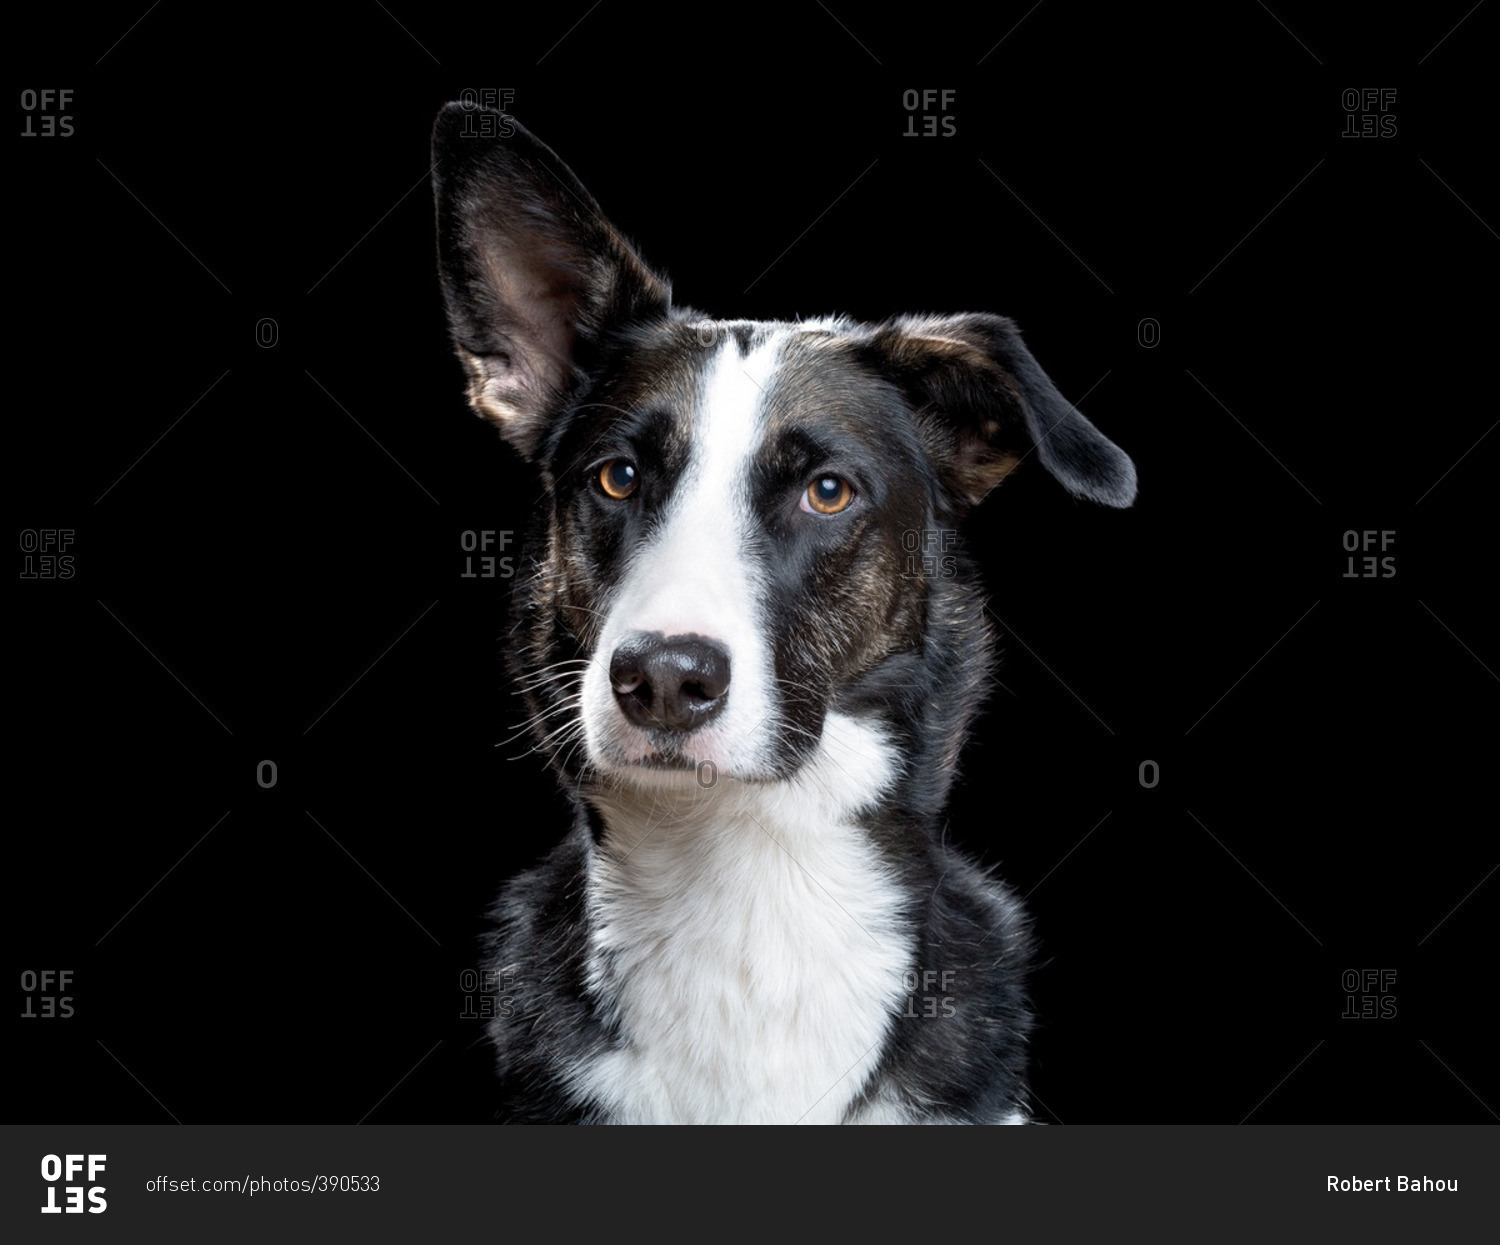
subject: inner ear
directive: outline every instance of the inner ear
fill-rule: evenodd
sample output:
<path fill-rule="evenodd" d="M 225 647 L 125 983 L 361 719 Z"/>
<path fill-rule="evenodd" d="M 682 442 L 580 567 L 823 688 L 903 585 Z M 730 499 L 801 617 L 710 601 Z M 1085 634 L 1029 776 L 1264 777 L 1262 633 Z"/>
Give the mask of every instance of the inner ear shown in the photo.
<path fill-rule="evenodd" d="M 469 401 L 477 412 L 497 422 L 503 434 L 528 457 L 534 452 L 550 416 L 585 380 L 598 344 L 612 329 L 670 311 L 670 289 L 604 217 L 590 194 L 554 153 L 518 124 L 476 126 L 471 106 L 450 103 L 438 116 L 432 140 L 440 273 L 452 340 L 469 376 Z"/>
<path fill-rule="evenodd" d="M 976 504 L 991 492 L 1020 464 L 1022 457 L 1020 452 L 994 449 L 996 434 L 984 429 L 980 436 L 959 435 L 950 463 L 950 468 L 960 493 L 969 504 Z"/>
<path fill-rule="evenodd" d="M 474 208 L 465 223 L 468 251 L 475 268 L 467 280 L 453 283 L 463 305 L 449 311 L 455 346 L 470 378 L 469 399 L 475 411 L 495 421 L 508 438 L 529 455 L 551 406 L 581 380 L 578 324 L 589 317 L 589 273 L 584 257 L 534 231 L 525 237 L 508 225 L 504 214 L 488 204 Z"/>
<path fill-rule="evenodd" d="M 1001 316 L 975 314 L 946 317 L 901 317 L 878 327 L 874 339 L 878 360 L 916 408 L 939 467 L 959 503 L 976 504 L 1024 461 L 1036 461 L 1073 494 L 1110 506 L 1129 507 L 1136 494 L 1135 467 L 1129 458 L 1066 399 L 1027 349 L 1013 321 Z"/>

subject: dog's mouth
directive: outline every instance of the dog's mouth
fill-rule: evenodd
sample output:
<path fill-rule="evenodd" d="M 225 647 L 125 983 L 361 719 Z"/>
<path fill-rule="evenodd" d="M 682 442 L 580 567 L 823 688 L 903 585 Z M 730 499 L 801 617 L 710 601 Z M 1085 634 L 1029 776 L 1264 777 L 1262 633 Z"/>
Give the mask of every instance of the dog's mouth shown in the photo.
<path fill-rule="evenodd" d="M 674 790 L 684 786 L 712 789 L 725 779 L 751 784 L 780 781 L 790 776 L 800 765 L 801 757 L 789 764 L 758 767 L 747 767 L 730 760 L 721 759 L 719 749 L 709 746 L 694 747 L 696 740 L 692 734 L 663 740 L 653 732 L 642 751 L 629 755 L 610 755 L 601 767 L 603 772 L 612 773 L 618 778 L 633 776 L 635 781 L 656 789 L 663 783 Z"/>
<path fill-rule="evenodd" d="M 695 769 L 706 762 L 690 755 L 677 746 L 654 747 L 646 752 L 639 760 L 631 763 L 646 769 L 676 771 L 687 771 Z"/>
<path fill-rule="evenodd" d="M 664 730 L 651 730 L 637 735 L 634 747 L 626 746 L 617 738 L 595 755 L 595 762 L 603 772 L 655 788 L 664 783 L 673 788 L 685 785 L 712 788 L 722 779 L 733 778 L 745 781 L 766 779 L 774 776 L 735 763 L 726 756 L 722 741 L 701 737 L 699 733 Z"/>

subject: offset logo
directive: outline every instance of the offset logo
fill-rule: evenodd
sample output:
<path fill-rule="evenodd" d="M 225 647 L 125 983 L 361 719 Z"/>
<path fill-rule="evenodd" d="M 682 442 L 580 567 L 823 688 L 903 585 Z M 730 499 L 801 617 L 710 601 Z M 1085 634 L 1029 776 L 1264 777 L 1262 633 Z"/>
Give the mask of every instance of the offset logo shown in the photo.
<path fill-rule="evenodd" d="M 20 103 L 23 119 L 22 137 L 62 138 L 70 137 L 74 134 L 73 117 L 67 110 L 71 107 L 74 95 L 73 89 L 42 88 L 21 90 Z"/>
<path fill-rule="evenodd" d="M 1394 578 L 1397 573 L 1396 555 L 1388 552 L 1393 549 L 1396 539 L 1396 530 L 1384 530 L 1344 531 L 1342 541 L 1343 550 L 1350 555 L 1347 559 L 1347 568 L 1341 578 Z M 1377 548 L 1388 556 L 1377 558 L 1373 552 Z M 1357 559 L 1353 555 L 1362 550 L 1367 556 Z"/>
<path fill-rule="evenodd" d="M 74 976 L 74 970 L 23 970 L 20 976 L 20 985 L 23 996 L 23 1009 L 20 1018 L 69 1019 L 74 1015 L 73 996 L 66 992 L 71 989 Z"/>
<path fill-rule="evenodd" d="M 515 134 L 513 119 L 509 114 L 515 95 L 514 88 L 483 88 L 476 90 L 471 88 L 461 92 L 460 100 L 470 111 L 464 115 L 461 137 L 508 138 Z"/>
<path fill-rule="evenodd" d="M 76 574 L 73 555 L 66 552 L 74 545 L 75 533 L 74 529 L 24 529 L 19 535 L 19 547 L 23 555 L 20 580 L 53 579 L 64 580 L 73 578 Z"/>
<path fill-rule="evenodd" d="M 514 532 L 507 530 L 463 530 L 460 535 L 460 548 L 466 556 L 460 578 L 467 579 L 510 579 L 515 572 L 514 555 L 499 556 L 488 551 L 495 550 L 504 551 L 513 544 Z M 477 550 L 480 556 L 474 556 Z"/>
<path fill-rule="evenodd" d="M 105 1169 L 107 1156 L 103 1154 L 71 1154 L 61 1157 L 55 1154 L 44 1155 L 41 1161 L 41 1174 L 47 1185 L 47 1201 L 40 1209 L 42 1214 L 83 1213 L 97 1214 L 106 1211 L 105 1187 L 93 1183 Z M 90 1188 L 74 1182 L 86 1170 Z M 65 1204 L 59 1206 L 59 1192 Z M 85 1207 L 85 1192 L 89 1205 Z"/>
<path fill-rule="evenodd" d="M 958 93 L 953 89 L 930 89 L 908 89 L 903 92 L 902 101 L 907 117 L 903 137 L 951 137 L 956 135 L 956 117 L 952 111 Z"/>
<path fill-rule="evenodd" d="M 1347 138 L 1389 138 L 1397 135 L 1397 117 L 1396 110 L 1397 90 L 1393 88 L 1347 88 L 1342 93 L 1342 102 L 1346 117 L 1346 124 L 1341 136 Z"/>

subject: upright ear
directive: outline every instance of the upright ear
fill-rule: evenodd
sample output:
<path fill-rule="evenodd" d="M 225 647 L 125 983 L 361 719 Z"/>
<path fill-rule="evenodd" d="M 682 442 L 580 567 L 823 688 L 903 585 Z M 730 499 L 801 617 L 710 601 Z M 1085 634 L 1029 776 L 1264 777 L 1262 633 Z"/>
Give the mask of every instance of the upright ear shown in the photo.
<path fill-rule="evenodd" d="M 601 335 L 617 325 L 665 314 L 670 306 L 670 285 L 652 272 L 600 212 L 593 198 L 555 154 L 510 118 L 473 106 L 451 102 L 438 113 L 433 136 L 433 171 L 440 275 L 452 339 L 470 378 L 467 397 L 477 412 L 495 421 L 506 438 L 528 458 L 536 451 L 549 413 L 586 377 Z"/>
<path fill-rule="evenodd" d="M 1063 397 L 1023 343 L 1016 325 L 1004 316 L 969 314 L 949 317 L 899 317 L 877 327 L 874 338 L 879 364 L 916 406 L 956 496 L 969 504 L 977 503 L 1026 457 L 1033 455 L 1070 493 L 1113 507 L 1130 507 L 1137 493 L 1133 461 Z"/>

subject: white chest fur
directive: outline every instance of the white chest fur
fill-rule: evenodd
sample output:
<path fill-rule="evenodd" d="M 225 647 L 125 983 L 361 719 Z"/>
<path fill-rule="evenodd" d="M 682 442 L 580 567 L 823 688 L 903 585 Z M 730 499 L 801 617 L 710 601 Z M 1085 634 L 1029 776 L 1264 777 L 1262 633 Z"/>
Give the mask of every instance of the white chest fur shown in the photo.
<path fill-rule="evenodd" d="M 710 790 L 642 795 L 607 811 L 609 841 L 593 862 L 590 884 L 593 987 L 618 1018 L 622 1047 L 578 1072 L 577 1084 L 621 1123 L 838 1123 L 869 1077 L 901 1003 L 903 973 L 911 966 L 911 941 L 898 916 L 902 896 L 852 815 L 888 785 L 895 769 L 892 750 L 872 727 L 833 715 L 818 753 L 795 778 L 784 783 L 748 785 L 722 781 Z"/>

